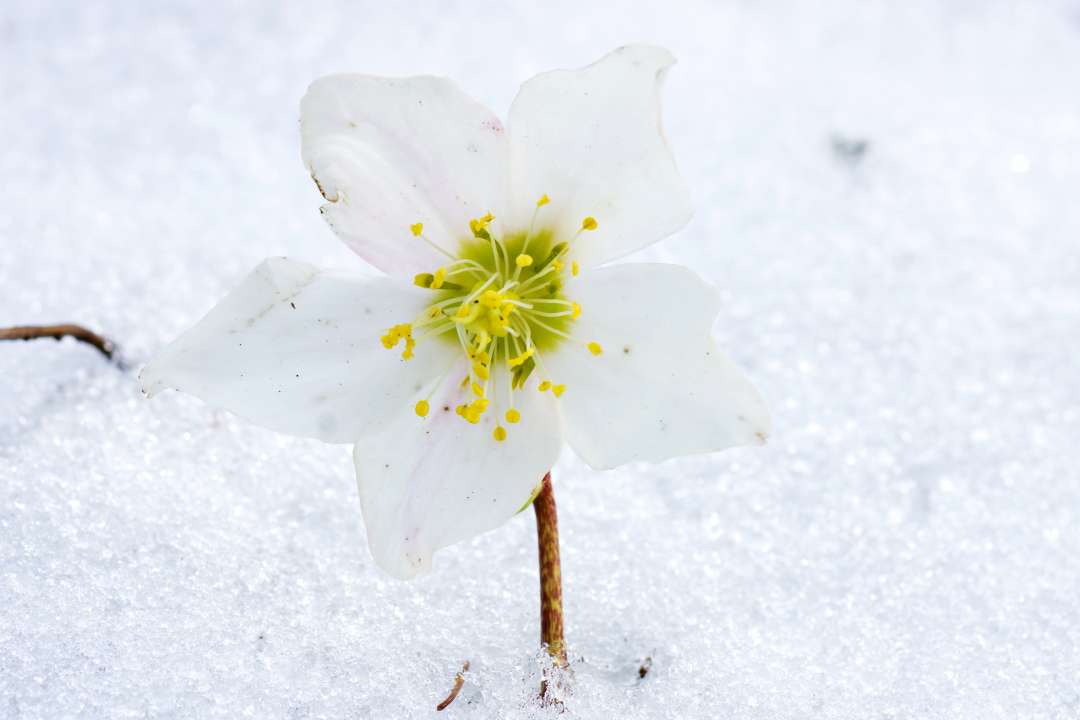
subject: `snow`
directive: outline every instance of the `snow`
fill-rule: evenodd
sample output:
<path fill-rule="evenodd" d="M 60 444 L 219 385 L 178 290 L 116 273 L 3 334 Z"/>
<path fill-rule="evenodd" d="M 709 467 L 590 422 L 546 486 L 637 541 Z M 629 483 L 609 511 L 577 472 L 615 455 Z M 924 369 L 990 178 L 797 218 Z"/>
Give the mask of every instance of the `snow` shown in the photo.
<path fill-rule="evenodd" d="M 440 718 L 1074 718 L 1080 716 L 1080 374 L 1076 361 L 1080 331 L 1080 6 L 1076 2 L 597 4 L 563 2 L 266 4 L 239 0 L 220 3 L 8 3 L 0 12 L 0 325 L 77 320 L 114 337 L 135 367 L 197 318 L 264 256 L 284 254 L 320 264 L 361 267 L 318 218 L 318 194 L 298 159 L 297 103 L 309 81 L 332 71 L 447 74 L 503 114 L 520 81 L 545 68 L 583 65 L 623 42 L 646 39 L 670 47 L 680 61 L 668 77 L 665 128 L 698 202 L 692 225 L 642 256 L 688 263 L 720 287 L 725 301 L 716 336 L 772 401 L 775 429 L 769 446 L 596 474 L 568 454 L 554 470 L 562 530 L 566 617 L 576 677 L 564 713 L 536 706 L 538 609 L 533 520 L 527 512 L 483 538 L 438 553 L 432 575 L 404 584 L 381 574 L 367 553 L 348 449 L 274 435 L 176 393 L 145 401 L 131 371 L 119 371 L 87 347 L 44 340 L 0 347 L 0 718 L 431 718 L 464 660 L 472 662 L 462 694 Z"/>

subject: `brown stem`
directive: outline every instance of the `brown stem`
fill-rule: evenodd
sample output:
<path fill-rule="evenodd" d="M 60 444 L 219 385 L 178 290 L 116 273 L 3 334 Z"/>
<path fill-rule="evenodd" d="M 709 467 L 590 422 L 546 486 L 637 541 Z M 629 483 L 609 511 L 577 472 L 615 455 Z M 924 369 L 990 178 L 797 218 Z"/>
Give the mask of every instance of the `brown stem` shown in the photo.
<path fill-rule="evenodd" d="M 7 328 L 0 328 L 0 340 L 29 340 L 43 338 L 51 338 L 59 340 L 65 337 L 71 337 L 81 342 L 91 345 L 110 360 L 114 360 L 115 346 L 111 341 L 79 325 L 73 324 L 57 324 L 42 326 L 19 326 Z"/>
<path fill-rule="evenodd" d="M 537 524 L 540 588 L 541 624 L 541 641 L 558 668 L 566 667 L 568 663 L 564 637 L 564 629 L 557 515 L 551 480 L 550 471 L 542 480 L 542 488 L 533 503 Z M 541 695 L 546 691 L 546 682 L 541 689 Z"/>
<path fill-rule="evenodd" d="M 468 671 L 470 664 L 467 659 L 463 664 L 461 671 L 456 675 L 453 687 L 447 697 L 435 707 L 437 711 L 442 711 L 452 703 L 458 695 L 464 683 L 464 673 Z"/>

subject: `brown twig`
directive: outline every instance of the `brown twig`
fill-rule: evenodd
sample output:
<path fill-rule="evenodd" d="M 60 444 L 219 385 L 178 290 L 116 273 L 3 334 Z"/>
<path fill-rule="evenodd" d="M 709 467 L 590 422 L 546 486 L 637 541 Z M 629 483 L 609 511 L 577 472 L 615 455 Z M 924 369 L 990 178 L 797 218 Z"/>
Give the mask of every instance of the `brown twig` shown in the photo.
<path fill-rule="evenodd" d="M 452 703 L 458 695 L 464 683 L 464 673 L 469 670 L 470 664 L 467 659 L 463 664 L 461 671 L 457 673 L 452 689 L 446 698 L 436 706 L 436 711 L 442 711 Z"/>
<path fill-rule="evenodd" d="M 74 324 L 57 324 L 40 326 L 20 326 L 5 328 L 0 328 L 0 340 L 21 340 L 26 341 L 43 338 L 51 338 L 59 340 L 65 337 L 71 337 L 80 342 L 93 346 L 108 359 L 115 361 L 115 346 L 112 341 L 82 326 Z"/>
<path fill-rule="evenodd" d="M 541 616 L 541 639 L 556 668 L 565 668 L 568 664 L 567 654 L 565 646 L 557 514 L 550 473 L 544 476 L 541 490 L 533 502 L 537 527 L 539 564 Z M 548 684 L 546 676 L 541 684 L 540 693 L 542 699 L 546 699 Z"/>

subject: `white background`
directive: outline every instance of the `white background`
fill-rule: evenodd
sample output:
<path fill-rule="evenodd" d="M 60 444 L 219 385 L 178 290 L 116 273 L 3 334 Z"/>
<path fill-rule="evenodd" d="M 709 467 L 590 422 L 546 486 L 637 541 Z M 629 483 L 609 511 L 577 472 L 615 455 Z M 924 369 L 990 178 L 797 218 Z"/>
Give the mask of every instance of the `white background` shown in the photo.
<path fill-rule="evenodd" d="M 134 379 L 74 342 L 0 345 L 0 718 L 430 718 L 464 658 L 474 669 L 447 717 L 688 718 L 1076 718 L 1080 713 L 1080 12 L 1078 3 L 852 3 L 295 3 L 4 3 L 0 24 L 0 325 L 78 320 L 115 337 L 134 367 L 198 318 L 264 256 L 283 254 L 325 265 L 363 268 L 320 221 L 318 194 L 299 160 L 297 104 L 310 80 L 332 71 L 448 75 L 503 115 L 520 82 L 542 69 L 579 66 L 630 40 L 665 44 L 679 58 L 666 87 L 665 128 L 699 209 L 689 228 L 643 255 L 688 264 L 721 288 L 724 304 L 715 335 L 770 399 L 775 427 L 769 446 L 596 474 L 568 454 L 554 471 L 562 524 L 567 632 L 577 677 L 564 715 L 535 708 L 538 608 L 533 519 L 525 512 L 499 530 L 436 555 L 433 574 L 408 585 L 382 575 L 367 553 L 348 449 L 276 436 L 174 392 L 146 402 Z M 858 158 L 837 148 L 867 142 Z"/>

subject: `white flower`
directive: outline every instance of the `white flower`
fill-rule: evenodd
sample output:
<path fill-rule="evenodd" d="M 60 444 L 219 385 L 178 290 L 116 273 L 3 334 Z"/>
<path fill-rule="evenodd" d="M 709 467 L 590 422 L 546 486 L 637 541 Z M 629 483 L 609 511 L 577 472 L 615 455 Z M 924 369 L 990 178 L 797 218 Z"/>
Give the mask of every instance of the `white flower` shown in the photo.
<path fill-rule="evenodd" d="M 336 75 L 317 80 L 302 101 L 302 155 L 327 203 L 320 210 L 340 238 L 387 277 L 356 277 L 281 258 L 268 259 L 195 326 L 162 351 L 140 375 L 148 396 L 171 386 L 275 430 L 334 443 L 353 443 L 362 508 L 371 551 L 382 568 L 403 579 L 429 567 L 432 551 L 499 526 L 524 506 L 559 455 L 564 439 L 594 469 L 668 458 L 764 441 L 769 422 L 766 408 L 751 384 L 715 347 L 709 333 L 719 305 L 715 291 L 689 269 L 672 264 L 604 264 L 683 228 L 691 215 L 688 193 L 669 152 L 661 129 L 659 89 L 672 57 L 663 49 L 630 45 L 583 69 L 544 73 L 524 83 L 510 110 L 508 127 L 446 79 Z"/>

